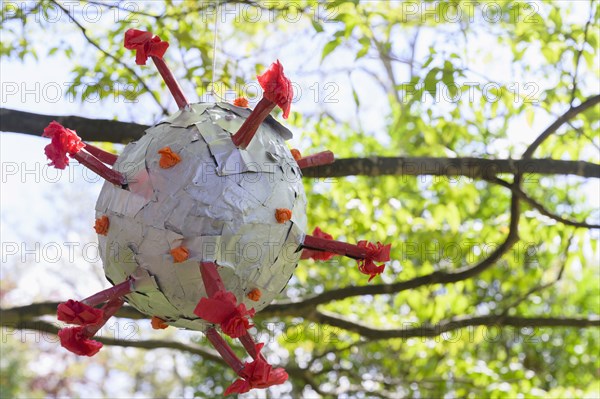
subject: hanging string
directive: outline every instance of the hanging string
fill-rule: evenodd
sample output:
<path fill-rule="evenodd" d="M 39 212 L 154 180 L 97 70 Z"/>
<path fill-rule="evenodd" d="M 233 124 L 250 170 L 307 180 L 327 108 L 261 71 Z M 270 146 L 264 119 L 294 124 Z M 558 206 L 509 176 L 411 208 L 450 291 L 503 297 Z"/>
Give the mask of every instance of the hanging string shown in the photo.
<path fill-rule="evenodd" d="M 219 0 L 215 0 L 215 5 L 216 9 L 215 10 L 214 26 L 213 37 L 213 58 L 211 78 L 211 88 L 210 93 L 213 97 L 222 101 L 224 100 L 216 93 L 215 87 L 215 75 L 217 55 L 218 34 L 219 16 Z"/>

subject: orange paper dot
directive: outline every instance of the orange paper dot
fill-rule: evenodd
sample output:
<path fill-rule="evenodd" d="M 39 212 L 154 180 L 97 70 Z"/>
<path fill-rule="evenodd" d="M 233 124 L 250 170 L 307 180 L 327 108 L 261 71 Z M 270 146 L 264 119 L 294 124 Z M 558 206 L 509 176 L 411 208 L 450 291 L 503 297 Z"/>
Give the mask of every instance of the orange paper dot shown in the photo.
<path fill-rule="evenodd" d="M 235 99 L 234 99 L 233 103 L 235 106 L 247 108 L 249 104 L 247 99 L 243 97 L 239 97 Z"/>
<path fill-rule="evenodd" d="M 255 302 L 260 300 L 262 294 L 260 289 L 256 288 L 252 289 L 247 295 L 247 296 L 250 300 L 255 301 Z"/>
<path fill-rule="evenodd" d="M 295 149 L 291 149 L 291 153 L 293 157 L 296 161 L 300 160 L 302 157 L 302 156 L 299 150 Z"/>
<path fill-rule="evenodd" d="M 165 329 L 170 326 L 169 325 L 165 323 L 165 321 L 155 316 L 153 316 L 151 320 L 151 324 L 153 329 Z"/>
<path fill-rule="evenodd" d="M 176 153 L 172 151 L 170 147 L 164 147 L 157 152 L 162 155 L 159 162 L 159 166 L 162 168 L 170 168 L 172 167 L 181 161 L 180 156 Z"/>
<path fill-rule="evenodd" d="M 171 250 L 171 254 L 174 259 L 174 262 L 177 263 L 183 262 L 189 258 L 189 253 L 188 249 L 182 246 L 181 246 Z"/>
<path fill-rule="evenodd" d="M 292 215 L 292 211 L 286 208 L 277 208 L 275 214 L 275 215 L 277 222 L 282 224 L 291 219 Z"/>
<path fill-rule="evenodd" d="M 106 236 L 109 228 L 109 220 L 107 216 L 103 214 L 103 216 L 95 220 L 95 223 L 94 228 L 97 234 Z"/>

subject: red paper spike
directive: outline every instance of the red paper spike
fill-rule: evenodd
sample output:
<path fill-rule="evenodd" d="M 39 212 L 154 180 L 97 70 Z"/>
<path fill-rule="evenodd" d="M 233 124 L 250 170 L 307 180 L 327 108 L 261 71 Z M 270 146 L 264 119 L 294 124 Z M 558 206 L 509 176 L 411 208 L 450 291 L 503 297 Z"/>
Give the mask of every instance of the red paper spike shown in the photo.
<path fill-rule="evenodd" d="M 325 260 L 330 259 L 334 254 L 346 256 L 357 259 L 359 271 L 362 273 L 370 276 L 369 281 L 383 272 L 385 268 L 385 264 L 377 266 L 374 262 L 386 262 L 390 260 L 390 256 L 391 244 L 384 245 L 379 242 L 375 244 L 365 241 L 360 241 L 355 245 L 339 241 L 332 240 L 330 235 L 327 235 L 320 230 L 314 229 L 318 235 L 306 235 L 303 244 L 304 250 L 301 257 Z M 324 254 L 319 258 L 319 251 Z"/>
<path fill-rule="evenodd" d="M 102 348 L 103 344 L 97 341 L 87 338 L 84 332 L 84 327 L 82 326 L 77 327 L 63 328 L 58 333 L 61 345 L 72 353 L 82 356 L 94 356 Z"/>
<path fill-rule="evenodd" d="M 206 291 L 208 296 L 212 297 L 219 291 L 224 291 L 225 287 L 219 274 L 217 269 L 217 265 L 213 262 L 200 262 L 200 268 L 201 274 Z"/>
<path fill-rule="evenodd" d="M 247 361 L 244 365 L 244 368 L 240 374 L 242 378 L 238 379 L 225 390 L 225 396 L 234 393 L 244 393 L 253 388 L 266 388 L 275 385 L 283 384 L 288 378 L 288 374 L 281 368 L 273 369 L 271 365 L 260 355 L 256 359 L 249 363 Z"/>
<path fill-rule="evenodd" d="M 255 108 L 232 138 L 233 142 L 237 147 L 246 148 L 250 143 L 258 128 L 274 108 L 278 106 L 282 109 L 284 120 L 288 117 L 293 97 L 293 90 L 291 82 L 284 74 L 282 64 L 278 61 L 272 64 L 268 70 L 263 74 L 257 77 L 260 84 L 264 91 L 263 96 Z"/>
<path fill-rule="evenodd" d="M 66 128 L 54 120 L 44 130 L 43 137 L 51 137 L 51 143 L 45 147 L 45 152 L 48 158 L 52 161 L 51 165 L 63 170 L 69 163 L 68 156 L 77 160 L 82 164 L 102 177 L 113 184 L 120 185 L 126 184 L 126 179 L 122 174 L 109 168 L 92 155 L 80 150 L 87 146 L 81 140 L 75 131 Z"/>
<path fill-rule="evenodd" d="M 88 168 L 106 180 L 116 185 L 125 185 L 126 181 L 125 177 L 120 173 L 109 168 L 92 155 L 82 151 L 79 152 L 74 154 L 73 153 L 72 157 Z"/>
<path fill-rule="evenodd" d="M 105 302 L 110 301 L 114 299 L 122 297 L 132 292 L 133 292 L 133 279 L 128 279 L 123 282 L 116 285 L 107 289 L 101 291 L 81 301 L 83 304 L 88 305 L 93 307 Z"/>
<path fill-rule="evenodd" d="M 248 319 L 254 316 L 254 309 L 247 310 L 244 303 L 238 305 L 234 294 L 228 291 L 221 290 L 217 292 L 212 296 L 208 298 L 201 298 L 198 304 L 194 310 L 194 314 L 211 323 L 219 324 L 224 333 L 233 338 L 237 338 L 245 334 L 247 330 L 253 326 Z"/>
<path fill-rule="evenodd" d="M 338 255 L 347 256 L 356 259 L 363 259 L 366 257 L 367 253 L 365 248 L 358 247 L 357 245 L 339 241 L 307 235 L 306 234 L 303 247 L 310 249 L 334 253 Z"/>
<path fill-rule="evenodd" d="M 92 307 L 82 302 L 73 300 L 69 300 L 58 305 L 57 310 L 57 316 L 58 320 L 71 324 L 81 325 L 90 324 L 94 324 L 99 322 L 104 318 L 103 310 Z"/>
<path fill-rule="evenodd" d="M 121 308 L 124 302 L 122 298 L 116 298 L 111 300 L 101 309 L 102 317 L 90 319 L 89 323 L 84 323 L 80 326 L 61 329 L 58 333 L 61 345 L 71 352 L 81 356 L 93 356 L 102 348 L 103 344 L 91 339 L 97 332 L 107 321 L 111 317 Z M 59 311 L 59 319 L 60 317 L 60 309 Z"/>
<path fill-rule="evenodd" d="M 283 67 L 278 59 L 276 62 L 272 64 L 266 72 L 256 77 L 264 92 L 263 96 L 270 101 L 274 103 L 282 109 L 283 113 L 283 118 L 287 119 L 288 117 L 293 97 L 293 88 L 290 80 L 285 75 L 283 71 Z"/>
<path fill-rule="evenodd" d="M 211 323 L 219 324 L 223 332 L 233 338 L 237 338 L 245 334 L 248 328 L 252 327 L 249 320 L 255 313 L 254 309 L 247 310 L 243 303 L 237 305 L 237 300 L 235 296 L 232 292 L 226 290 L 214 262 L 201 262 L 200 266 L 202 278 L 207 292 L 208 298 L 202 297 L 194 310 L 194 314 Z"/>
<path fill-rule="evenodd" d="M 157 35 L 153 35 L 152 33 L 135 29 L 130 29 L 125 32 L 124 45 L 125 48 L 136 51 L 136 64 L 141 65 L 145 65 L 149 56 L 153 56 L 161 58 L 163 57 L 169 45 L 169 43 L 160 39 Z"/>
<path fill-rule="evenodd" d="M 240 342 L 241 342 L 246 350 L 253 359 L 257 359 L 260 355 L 260 351 L 264 345 L 263 343 L 256 344 L 248 332 L 246 331 L 243 335 L 239 337 Z"/>
<path fill-rule="evenodd" d="M 125 34 L 124 47 L 136 51 L 136 64 L 141 65 L 145 65 L 149 56 L 152 58 L 158 70 L 174 98 L 180 110 L 185 107 L 190 103 L 185 96 L 180 86 L 171 71 L 162 58 L 170 43 L 163 41 L 159 37 L 149 32 L 133 29 L 129 29 Z"/>
<path fill-rule="evenodd" d="M 300 158 L 297 162 L 299 167 L 302 169 L 309 167 L 313 167 L 318 166 L 330 164 L 334 162 L 335 158 L 333 152 L 329 151 L 324 151 L 315 154 Z"/>
<path fill-rule="evenodd" d="M 89 143 L 85 143 L 85 148 L 90 154 L 94 156 L 102 162 L 111 166 L 115 163 L 117 159 L 117 155 L 111 153 L 103 150 Z"/>
<path fill-rule="evenodd" d="M 206 336 L 213 346 L 219 353 L 228 365 L 239 375 L 245 366 L 233 351 L 229 345 L 219 334 L 214 328 L 209 328 L 206 332 Z"/>
<path fill-rule="evenodd" d="M 92 324 L 88 324 L 84 326 L 84 332 L 87 337 L 93 337 L 108 320 L 121 308 L 124 303 L 124 299 L 121 297 L 117 297 L 119 298 L 114 298 L 107 302 L 102 308 L 103 312 L 103 316 L 102 320 L 98 323 Z"/>
<path fill-rule="evenodd" d="M 323 261 L 326 261 L 332 258 L 336 253 L 326 251 L 319 249 L 316 250 L 307 248 L 305 246 L 301 254 L 301 259 L 311 259 Z M 321 238 L 328 240 L 332 240 L 334 238 L 330 234 L 323 232 L 318 226 L 313 230 L 312 237 Z"/>
<path fill-rule="evenodd" d="M 53 120 L 44 130 L 42 136 L 45 137 L 51 138 L 51 143 L 45 147 L 45 154 L 51 161 L 50 165 L 58 169 L 64 169 L 69 163 L 69 159 L 66 155 L 72 156 L 80 151 L 85 145 L 75 131 L 66 128 L 57 122 Z"/>

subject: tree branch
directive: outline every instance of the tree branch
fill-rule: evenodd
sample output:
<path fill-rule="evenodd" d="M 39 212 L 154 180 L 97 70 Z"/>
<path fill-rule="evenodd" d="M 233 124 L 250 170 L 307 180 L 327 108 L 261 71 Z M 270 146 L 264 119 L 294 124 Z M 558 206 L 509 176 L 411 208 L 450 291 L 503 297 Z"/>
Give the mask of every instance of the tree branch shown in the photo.
<path fill-rule="evenodd" d="M 340 177 L 356 175 L 371 176 L 393 175 L 398 176 L 418 176 L 422 175 L 445 176 L 463 176 L 474 179 L 490 179 L 499 174 L 522 174 L 527 176 L 535 174 L 548 174 L 575 175 L 588 178 L 600 178 L 600 165 L 582 161 L 567 161 L 547 159 L 514 160 L 508 159 L 455 158 L 412 157 L 371 157 L 367 158 L 355 158 L 337 159 L 333 164 L 304 169 L 303 176 L 313 178 Z M 140 138 L 149 126 L 135 123 L 98 119 L 92 119 L 76 116 L 56 116 L 39 114 L 4 108 L 0 108 L 0 131 L 21 133 L 40 136 L 47 125 L 54 120 L 76 131 L 82 140 L 119 143 L 126 143 Z"/>
<path fill-rule="evenodd" d="M 473 317 L 460 317 L 449 319 L 433 325 L 428 324 L 416 325 L 417 323 L 405 323 L 405 327 L 390 329 L 377 329 L 332 313 L 319 311 L 314 313 L 314 321 L 345 329 L 357 333 L 366 338 L 376 340 L 397 338 L 434 337 L 444 333 L 472 326 L 497 327 L 570 327 L 577 328 L 600 327 L 600 318 L 594 316 L 589 318 L 537 317 L 501 316 L 496 315 Z M 128 340 L 103 337 L 95 337 L 94 339 L 111 346 L 131 347 L 147 349 L 167 348 L 198 355 L 210 360 L 222 362 L 222 360 L 216 351 L 198 345 L 186 344 L 174 341 L 156 340 Z M 22 322 L 16 324 L 8 323 L 2 318 L 0 322 L 0 326 L 23 330 L 30 330 L 43 332 L 56 335 L 60 329 L 51 323 L 39 320 Z"/>
<path fill-rule="evenodd" d="M 7 325 L 16 325 L 34 320 L 39 317 L 46 315 L 56 315 L 57 309 L 60 302 L 43 302 L 12 308 L 4 309 L 0 309 L 0 322 Z M 137 320 L 142 319 L 148 319 L 148 317 L 131 306 L 122 306 L 117 312 L 115 316 L 120 317 Z"/>
<path fill-rule="evenodd" d="M 474 326 L 495 327 L 573 327 L 577 328 L 600 327 L 600 318 L 596 317 L 584 318 L 541 317 L 500 316 L 496 315 L 473 317 L 459 317 L 439 322 L 434 325 L 426 324 L 419 325 L 415 322 L 405 323 L 405 327 L 390 329 L 382 329 L 374 328 L 360 322 L 343 317 L 337 314 L 320 311 L 315 311 L 311 320 L 357 333 L 370 340 L 376 340 L 397 338 L 432 337 L 438 336 L 446 332 L 454 331 L 462 328 Z"/>
<path fill-rule="evenodd" d="M 491 182 L 498 184 L 513 190 L 520 198 L 526 202 L 543 215 L 555 220 L 563 224 L 579 228 L 598 229 L 600 228 L 600 225 L 596 224 L 590 224 L 583 222 L 574 221 L 569 219 L 564 218 L 551 212 L 547 209 L 540 203 L 531 197 L 520 188 L 513 185 L 499 178 L 490 179 Z"/>
<path fill-rule="evenodd" d="M 199 345 L 187 344 L 175 341 L 155 340 L 126 340 L 99 336 L 95 336 L 93 339 L 106 345 L 124 347 L 131 347 L 143 349 L 154 349 L 161 348 L 172 349 L 193 354 L 202 356 L 203 358 L 225 364 L 224 361 L 215 349 L 203 347 Z M 54 335 L 58 334 L 59 328 L 48 322 L 39 320 L 31 321 L 26 321 L 16 324 L 8 323 L 2 318 L 0 323 L 3 327 L 7 327 L 22 330 L 28 330 L 37 331 Z"/>
<path fill-rule="evenodd" d="M 3 108 L 0 108 L 0 131 L 22 133 L 31 135 L 40 136 L 47 125 L 54 120 L 71 129 L 76 130 L 79 136 L 86 141 L 93 141 L 119 143 L 126 143 L 138 139 L 143 136 L 144 132 L 149 126 L 134 123 L 122 122 L 113 120 L 97 119 L 92 119 L 76 116 L 51 116 Z"/>
<path fill-rule="evenodd" d="M 584 32 L 582 44 L 575 57 L 575 69 L 572 80 L 572 86 L 570 103 L 573 107 L 573 103 L 576 97 L 578 84 L 578 76 L 579 68 L 581 57 L 585 47 L 585 45 L 588 41 L 588 32 L 590 24 L 594 21 L 594 6 L 593 1 L 595 0 L 590 0 L 590 8 L 589 17 L 584 27 Z"/>
<path fill-rule="evenodd" d="M 523 154 L 522 159 L 530 159 L 535 151 L 547 138 L 558 130 L 562 125 L 581 113 L 592 107 L 600 102 L 600 95 L 596 95 L 587 99 L 578 106 L 569 108 L 565 113 L 558 118 L 539 135 L 536 139 L 526 150 Z"/>
<path fill-rule="evenodd" d="M 407 157 L 370 157 L 368 158 L 355 158 L 337 159 L 333 164 L 303 169 L 303 176 L 312 178 L 341 177 L 357 175 L 368 176 L 381 176 L 385 175 L 406 176 L 419 176 L 423 175 L 442 176 L 463 176 L 473 179 L 488 179 L 499 174 L 522 174 L 527 176 L 535 174 L 561 174 L 600 178 L 600 165 L 583 161 L 566 161 L 550 159 L 519 160 L 505 159 L 489 159 L 465 157 L 461 158 Z"/>

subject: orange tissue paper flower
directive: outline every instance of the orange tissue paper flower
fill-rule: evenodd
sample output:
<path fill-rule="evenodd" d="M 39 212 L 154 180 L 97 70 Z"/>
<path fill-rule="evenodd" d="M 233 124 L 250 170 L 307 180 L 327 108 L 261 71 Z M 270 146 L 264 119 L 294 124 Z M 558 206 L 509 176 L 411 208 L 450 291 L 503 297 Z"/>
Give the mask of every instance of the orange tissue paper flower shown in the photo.
<path fill-rule="evenodd" d="M 172 151 L 170 147 L 164 147 L 157 152 L 162 155 L 159 161 L 159 166 L 162 168 L 170 168 L 179 163 L 181 160 L 180 156 L 176 153 Z"/>
<path fill-rule="evenodd" d="M 165 321 L 160 318 L 153 316 L 151 320 L 151 325 L 153 329 L 165 329 L 169 327 L 169 325 L 165 323 Z"/>
<path fill-rule="evenodd" d="M 175 263 L 179 263 L 184 261 L 188 259 L 189 257 L 189 252 L 187 248 L 183 246 L 180 246 L 171 250 L 171 254 L 173 258 Z"/>
<path fill-rule="evenodd" d="M 292 211 L 286 208 L 277 208 L 275 214 L 276 219 L 278 223 L 282 224 L 291 219 L 292 215 Z"/>
<path fill-rule="evenodd" d="M 260 300 L 262 293 L 260 289 L 257 288 L 253 288 L 247 295 L 247 296 L 250 300 L 255 301 L 255 302 Z"/>
<path fill-rule="evenodd" d="M 297 161 L 301 159 L 302 157 L 302 156 L 299 150 L 295 149 L 291 149 L 291 153 L 294 159 L 295 160 Z"/>
<path fill-rule="evenodd" d="M 102 217 L 95 220 L 95 223 L 94 228 L 97 234 L 106 236 L 109 228 L 109 218 L 105 215 L 102 216 Z"/>
<path fill-rule="evenodd" d="M 247 99 L 243 97 L 239 97 L 235 99 L 234 98 L 233 104 L 236 106 L 246 108 L 248 107 L 249 103 Z"/>

